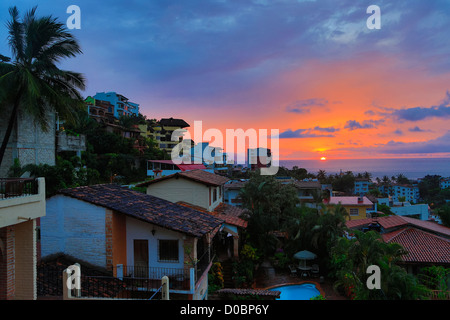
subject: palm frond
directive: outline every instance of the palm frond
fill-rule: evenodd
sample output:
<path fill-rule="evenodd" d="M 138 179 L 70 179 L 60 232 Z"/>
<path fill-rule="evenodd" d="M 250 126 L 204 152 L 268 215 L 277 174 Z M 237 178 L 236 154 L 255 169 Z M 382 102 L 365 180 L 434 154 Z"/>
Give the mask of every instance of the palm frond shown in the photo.
<path fill-rule="evenodd" d="M 19 20 L 19 12 L 16 6 L 15 6 L 11 8 L 10 7 L 9 11 L 11 18 L 10 22 L 9 20 L 6 25 L 8 29 L 8 42 L 13 54 L 16 61 L 22 61 L 24 57 L 24 45 L 23 28 L 23 24 Z"/>

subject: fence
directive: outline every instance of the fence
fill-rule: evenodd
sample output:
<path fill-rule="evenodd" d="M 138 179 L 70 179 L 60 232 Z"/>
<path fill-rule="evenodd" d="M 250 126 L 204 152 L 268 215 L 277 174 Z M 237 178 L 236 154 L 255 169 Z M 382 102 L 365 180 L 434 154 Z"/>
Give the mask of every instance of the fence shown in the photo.
<path fill-rule="evenodd" d="M 169 290 L 170 282 L 167 276 L 162 277 L 158 282 L 158 286 L 153 286 L 154 283 L 146 288 L 144 288 L 140 282 L 137 287 L 131 288 L 127 282 L 114 277 L 100 276 L 84 276 L 76 273 L 72 274 L 72 270 L 68 268 L 63 271 L 62 277 L 63 299 L 65 300 L 82 299 L 86 300 L 105 299 L 129 299 L 140 300 L 144 299 L 149 300 L 153 300 L 157 299 L 162 300 L 169 300 Z M 73 277 L 74 275 L 79 277 L 78 282 L 80 285 L 78 288 L 73 286 L 73 282 L 69 285 L 72 279 L 69 280 L 69 277 Z M 133 291 L 137 290 L 137 294 Z"/>
<path fill-rule="evenodd" d="M 37 179 L 29 178 L 24 179 L 20 178 L 0 178 L 0 199 L 16 197 L 27 195 L 33 195 L 38 194 L 38 183 Z"/>
<path fill-rule="evenodd" d="M 126 266 L 118 264 L 120 265 L 113 267 L 113 273 L 115 277 L 124 283 L 128 291 L 135 291 L 152 290 L 159 287 L 162 277 L 167 276 L 170 280 L 170 288 L 174 290 L 190 290 L 190 282 L 191 274 L 189 268 L 171 268 L 155 267 L 133 266 Z"/>
<path fill-rule="evenodd" d="M 435 300 L 450 300 L 450 291 L 435 290 L 431 290 L 429 295 L 430 299 Z"/>

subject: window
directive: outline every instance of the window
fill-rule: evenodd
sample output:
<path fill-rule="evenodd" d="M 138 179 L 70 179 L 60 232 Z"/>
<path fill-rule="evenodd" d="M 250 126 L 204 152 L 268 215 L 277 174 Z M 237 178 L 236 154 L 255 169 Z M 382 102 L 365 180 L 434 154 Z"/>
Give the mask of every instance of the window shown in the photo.
<path fill-rule="evenodd" d="M 217 200 L 217 188 L 214 188 L 213 191 L 213 202 L 216 202 Z"/>
<path fill-rule="evenodd" d="M 350 215 L 353 216 L 358 216 L 359 214 L 359 209 L 355 208 L 351 208 L 350 211 Z"/>
<path fill-rule="evenodd" d="M 179 258 L 178 249 L 178 240 L 159 240 L 158 243 L 158 261 L 163 262 L 178 262 Z"/>

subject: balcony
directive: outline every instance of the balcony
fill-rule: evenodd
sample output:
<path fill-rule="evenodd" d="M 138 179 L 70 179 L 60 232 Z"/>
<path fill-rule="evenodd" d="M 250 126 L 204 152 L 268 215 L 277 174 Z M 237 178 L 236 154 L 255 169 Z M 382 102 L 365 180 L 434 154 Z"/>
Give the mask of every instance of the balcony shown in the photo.
<path fill-rule="evenodd" d="M 44 178 L 31 179 L 13 178 L 15 179 L 4 178 L 0 178 L 0 228 L 41 217 L 45 215 L 45 182 Z"/>
<path fill-rule="evenodd" d="M 156 293 L 161 286 L 161 279 L 166 275 L 169 279 L 169 289 L 172 294 L 176 294 L 191 295 L 195 296 L 201 294 L 203 286 L 207 285 L 207 275 L 212 263 L 214 255 L 211 247 L 208 247 L 192 267 L 186 266 L 183 268 L 149 267 L 145 266 L 127 266 L 119 264 L 109 268 L 101 274 L 88 272 L 83 272 L 83 267 L 81 270 L 81 296 L 89 298 L 143 298 L 151 296 Z"/>
<path fill-rule="evenodd" d="M 6 178 L 0 178 L 0 200 L 9 198 L 26 196 L 29 195 L 34 195 L 38 194 L 38 181 L 35 179 Z"/>

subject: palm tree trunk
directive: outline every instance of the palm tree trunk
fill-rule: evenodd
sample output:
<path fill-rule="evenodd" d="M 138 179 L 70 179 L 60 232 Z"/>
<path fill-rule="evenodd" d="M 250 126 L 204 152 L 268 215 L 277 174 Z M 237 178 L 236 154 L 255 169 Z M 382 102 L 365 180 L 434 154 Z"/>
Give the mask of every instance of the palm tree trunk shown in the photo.
<path fill-rule="evenodd" d="M 7 130 L 6 130 L 0 150 L 0 166 L 2 164 L 7 145 L 10 139 L 11 134 L 15 123 L 16 123 L 19 106 L 19 99 L 16 99 L 14 104 L 8 124 Z"/>

